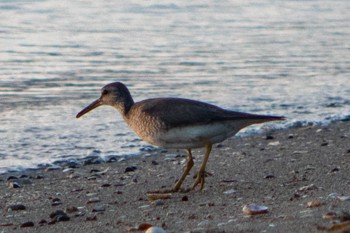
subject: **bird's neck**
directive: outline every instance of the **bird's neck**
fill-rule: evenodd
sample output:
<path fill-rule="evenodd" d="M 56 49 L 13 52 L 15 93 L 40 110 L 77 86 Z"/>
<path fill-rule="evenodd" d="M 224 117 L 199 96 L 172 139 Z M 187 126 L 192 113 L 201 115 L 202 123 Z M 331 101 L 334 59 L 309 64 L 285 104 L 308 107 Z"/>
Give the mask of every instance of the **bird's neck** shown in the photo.
<path fill-rule="evenodd" d="M 118 102 L 113 105 L 113 107 L 117 109 L 124 118 L 127 115 L 131 108 L 134 104 L 134 102 L 131 96 L 129 97 L 131 98 L 127 98 L 123 101 Z"/>

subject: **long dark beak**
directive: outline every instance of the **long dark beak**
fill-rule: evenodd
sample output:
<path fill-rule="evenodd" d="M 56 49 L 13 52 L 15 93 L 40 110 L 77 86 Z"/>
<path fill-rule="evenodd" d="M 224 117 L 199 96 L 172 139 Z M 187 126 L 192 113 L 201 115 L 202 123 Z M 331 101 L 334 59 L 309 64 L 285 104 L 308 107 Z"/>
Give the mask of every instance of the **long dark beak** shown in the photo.
<path fill-rule="evenodd" d="M 76 115 L 76 118 L 80 118 L 80 117 L 96 108 L 102 105 L 102 101 L 99 99 L 96 100 L 82 110 Z"/>

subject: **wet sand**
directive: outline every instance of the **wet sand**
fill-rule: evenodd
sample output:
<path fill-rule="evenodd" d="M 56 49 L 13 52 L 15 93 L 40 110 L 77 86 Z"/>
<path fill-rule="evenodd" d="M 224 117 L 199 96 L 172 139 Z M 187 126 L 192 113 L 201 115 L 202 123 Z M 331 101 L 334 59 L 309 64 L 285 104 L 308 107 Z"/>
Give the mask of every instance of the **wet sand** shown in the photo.
<path fill-rule="evenodd" d="M 325 127 L 313 126 L 278 131 L 245 137 L 234 137 L 214 147 L 206 169 L 211 175 L 206 178 L 205 190 L 172 194 L 169 199 L 148 200 L 146 192 L 171 187 L 181 174 L 186 158 L 185 151 L 156 151 L 140 157 L 126 159 L 118 162 L 98 164 L 60 170 L 41 171 L 30 171 L 0 175 L 0 232 L 144 232 L 136 230 L 145 223 L 161 227 L 168 232 L 312 232 L 325 231 L 348 223 L 350 206 L 350 122 L 338 122 Z M 252 216 L 245 215 L 242 211 L 243 206 L 252 203 L 267 206 L 269 212 Z M 193 176 L 202 160 L 203 150 L 194 150 L 195 166 L 183 185 L 190 188 L 193 181 Z M 58 210 L 63 210 L 55 217 L 52 213 Z"/>

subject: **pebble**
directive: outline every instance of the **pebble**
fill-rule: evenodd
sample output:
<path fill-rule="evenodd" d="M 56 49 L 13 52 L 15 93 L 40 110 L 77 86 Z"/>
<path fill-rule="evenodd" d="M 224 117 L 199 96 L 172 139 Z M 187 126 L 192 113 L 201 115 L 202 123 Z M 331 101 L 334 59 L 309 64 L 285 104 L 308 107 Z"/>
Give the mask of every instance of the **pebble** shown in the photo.
<path fill-rule="evenodd" d="M 264 139 L 269 140 L 273 140 L 275 138 L 271 135 L 266 135 L 266 138 Z"/>
<path fill-rule="evenodd" d="M 307 202 L 307 208 L 312 208 L 321 206 L 321 202 L 317 200 L 315 200 Z"/>
<path fill-rule="evenodd" d="M 236 193 L 236 190 L 232 189 L 229 189 L 229 190 L 222 192 L 227 195 L 231 194 Z"/>
<path fill-rule="evenodd" d="M 251 215 L 264 214 L 268 212 L 268 207 L 266 206 L 260 205 L 253 203 L 251 204 L 245 205 L 242 210 L 243 210 L 243 213 L 247 215 Z"/>
<path fill-rule="evenodd" d="M 136 166 L 128 166 L 127 168 L 126 166 L 124 173 L 130 172 L 134 172 L 137 168 Z"/>
<path fill-rule="evenodd" d="M 7 210 L 8 211 L 15 211 L 24 210 L 27 208 L 22 204 L 12 204 L 14 205 L 10 205 L 6 208 Z"/>
<path fill-rule="evenodd" d="M 66 210 L 66 212 L 71 213 L 79 211 L 78 210 L 78 208 L 74 206 L 70 206 L 72 207 L 67 207 Z"/>
<path fill-rule="evenodd" d="M 148 228 L 145 233 L 166 233 L 166 232 L 163 228 L 155 226 L 151 226 L 153 227 Z"/>
<path fill-rule="evenodd" d="M 34 223 L 35 222 L 30 221 L 26 222 L 20 225 L 21 228 L 32 227 L 34 227 Z"/>
<path fill-rule="evenodd" d="M 95 206 L 92 211 L 93 212 L 104 212 L 106 209 L 104 205 L 98 205 L 100 206 Z"/>
<path fill-rule="evenodd" d="M 56 211 L 51 213 L 49 216 L 52 220 L 52 221 L 48 223 L 49 225 L 54 224 L 57 222 L 68 221 L 70 220 L 70 217 L 62 210 L 56 210 Z"/>
<path fill-rule="evenodd" d="M 53 198 L 52 201 L 51 205 L 53 206 L 57 206 L 62 204 L 62 201 L 58 198 Z"/>
<path fill-rule="evenodd" d="M 89 199 L 86 203 L 87 204 L 96 203 L 100 202 L 100 198 L 98 197 L 93 197 Z"/>

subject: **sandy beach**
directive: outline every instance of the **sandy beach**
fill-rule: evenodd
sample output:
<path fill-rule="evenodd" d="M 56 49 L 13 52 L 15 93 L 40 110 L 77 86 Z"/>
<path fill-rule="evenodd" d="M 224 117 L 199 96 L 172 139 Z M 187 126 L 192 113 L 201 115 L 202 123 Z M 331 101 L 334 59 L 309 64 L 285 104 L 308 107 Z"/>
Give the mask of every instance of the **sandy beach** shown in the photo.
<path fill-rule="evenodd" d="M 112 163 L 105 163 L 59 169 L 52 169 L 3 174 L 0 178 L 0 232 L 144 232 L 143 223 L 161 227 L 167 232 L 311 232 L 339 230 L 333 232 L 348 232 L 350 216 L 350 122 L 344 121 L 325 126 L 311 126 L 271 132 L 244 137 L 234 137 L 214 147 L 207 167 L 208 176 L 204 190 L 173 194 L 164 199 L 150 200 L 146 192 L 171 187 L 181 174 L 186 161 L 185 151 L 155 151 L 140 157 L 128 158 Z M 267 213 L 262 213 L 251 216 L 243 213 L 242 207 L 253 203 L 268 207 Z M 189 188 L 192 184 L 194 174 L 202 160 L 203 150 L 194 150 L 195 166 L 184 185 Z"/>

